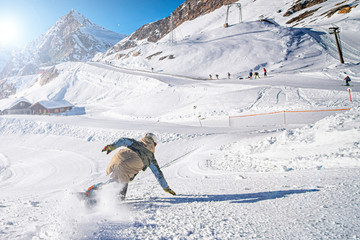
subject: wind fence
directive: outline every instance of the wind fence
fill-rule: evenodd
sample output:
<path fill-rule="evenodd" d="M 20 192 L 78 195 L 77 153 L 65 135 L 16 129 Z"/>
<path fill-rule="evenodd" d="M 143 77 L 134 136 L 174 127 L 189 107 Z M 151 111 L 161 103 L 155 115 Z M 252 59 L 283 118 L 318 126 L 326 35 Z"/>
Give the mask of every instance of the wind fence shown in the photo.
<path fill-rule="evenodd" d="M 236 116 L 229 116 L 229 127 L 240 128 L 251 128 L 260 129 L 276 127 L 285 127 L 289 125 L 301 125 L 314 123 L 319 120 L 328 116 L 333 115 L 337 112 L 346 111 L 351 109 L 349 108 L 345 108 L 343 109 L 337 109 L 315 110 L 286 111 L 278 111 L 274 112 L 253 114 Z"/>

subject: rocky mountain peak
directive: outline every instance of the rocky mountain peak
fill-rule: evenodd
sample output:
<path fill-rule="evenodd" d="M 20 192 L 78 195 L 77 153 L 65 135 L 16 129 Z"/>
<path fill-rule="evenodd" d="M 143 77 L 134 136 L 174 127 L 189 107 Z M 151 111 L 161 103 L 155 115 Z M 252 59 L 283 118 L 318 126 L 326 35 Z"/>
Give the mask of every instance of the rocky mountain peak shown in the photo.
<path fill-rule="evenodd" d="M 69 13 L 61 17 L 53 26 L 49 28 L 47 32 L 41 35 L 33 41 L 26 45 L 25 48 L 13 54 L 13 55 L 1 73 L 0 77 L 4 77 L 18 75 L 27 75 L 37 73 L 40 65 L 53 65 L 60 62 L 71 61 L 88 61 L 98 53 L 105 51 L 125 37 L 126 35 L 113 32 L 97 25 L 93 23 L 75 10 L 71 10 Z"/>
<path fill-rule="evenodd" d="M 72 9 L 69 13 L 60 18 L 54 25 L 54 29 L 61 30 L 61 34 L 66 35 L 68 35 L 80 29 L 80 28 L 91 27 L 96 27 L 100 29 L 105 29 L 93 23 L 85 17 L 80 13 L 75 10 Z"/>
<path fill-rule="evenodd" d="M 77 11 L 73 9 L 66 15 L 62 17 L 65 19 L 69 19 L 79 21 L 77 22 L 82 23 L 87 20 L 82 14 Z"/>

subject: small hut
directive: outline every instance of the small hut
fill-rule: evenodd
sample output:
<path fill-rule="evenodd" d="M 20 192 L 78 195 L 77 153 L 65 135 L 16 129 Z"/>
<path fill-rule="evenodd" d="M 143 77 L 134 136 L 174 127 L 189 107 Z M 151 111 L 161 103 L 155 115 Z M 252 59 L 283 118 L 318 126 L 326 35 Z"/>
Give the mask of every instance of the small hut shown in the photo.
<path fill-rule="evenodd" d="M 16 100 L 9 103 L 7 107 L 2 111 L 1 110 L 1 114 L 31 114 L 31 110 L 28 108 L 32 105 L 31 104 L 27 99 L 23 98 L 20 98 Z"/>

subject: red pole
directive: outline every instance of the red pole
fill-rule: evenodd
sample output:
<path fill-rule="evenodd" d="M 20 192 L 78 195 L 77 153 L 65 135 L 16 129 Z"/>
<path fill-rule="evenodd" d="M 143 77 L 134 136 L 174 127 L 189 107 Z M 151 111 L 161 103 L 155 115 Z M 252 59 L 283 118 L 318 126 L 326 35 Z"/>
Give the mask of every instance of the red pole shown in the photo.
<path fill-rule="evenodd" d="M 351 92 L 351 88 L 348 88 L 350 98 L 350 102 L 352 102 Z"/>

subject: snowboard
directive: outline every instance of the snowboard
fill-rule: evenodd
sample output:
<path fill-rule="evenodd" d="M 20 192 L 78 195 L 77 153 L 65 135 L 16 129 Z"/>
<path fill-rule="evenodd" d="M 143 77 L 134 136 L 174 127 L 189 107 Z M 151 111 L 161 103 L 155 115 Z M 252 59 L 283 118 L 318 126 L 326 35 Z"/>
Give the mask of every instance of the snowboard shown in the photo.
<path fill-rule="evenodd" d="M 97 205 L 95 204 L 97 203 L 96 196 L 96 191 L 94 190 L 98 190 L 104 183 L 100 182 L 100 183 L 95 184 L 89 187 L 86 191 L 82 192 L 77 192 L 76 195 L 78 198 L 78 199 L 86 202 L 86 205 L 91 206 Z"/>
<path fill-rule="evenodd" d="M 87 207 L 94 207 L 97 203 L 97 201 L 96 194 L 92 193 L 94 194 L 88 195 L 87 192 L 76 192 L 75 194 L 77 198 L 81 201 L 84 201 Z"/>

